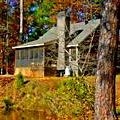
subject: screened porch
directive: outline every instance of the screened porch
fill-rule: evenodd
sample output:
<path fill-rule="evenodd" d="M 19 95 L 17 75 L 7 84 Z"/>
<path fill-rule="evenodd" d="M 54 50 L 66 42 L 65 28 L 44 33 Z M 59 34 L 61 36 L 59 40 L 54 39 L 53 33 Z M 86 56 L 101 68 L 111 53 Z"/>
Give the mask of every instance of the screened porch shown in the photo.
<path fill-rule="evenodd" d="M 26 77 L 36 77 L 34 78 L 39 77 L 37 78 L 42 77 L 44 77 L 44 55 L 45 57 L 44 52 L 45 54 L 44 49 L 44 47 L 31 47 L 33 48 L 28 48 L 16 49 L 15 54 L 16 54 L 15 57 L 16 55 L 15 62 L 15 74 L 18 74 L 20 72 Z"/>
<path fill-rule="evenodd" d="M 16 60 L 15 67 L 27 67 L 35 65 L 42 65 L 43 67 L 44 63 L 44 51 L 43 53 L 44 49 L 43 47 L 38 47 L 36 48 L 29 48 L 21 49 L 17 49 L 15 53 L 16 55 L 16 56 L 15 60 L 16 58 L 15 62 Z"/>

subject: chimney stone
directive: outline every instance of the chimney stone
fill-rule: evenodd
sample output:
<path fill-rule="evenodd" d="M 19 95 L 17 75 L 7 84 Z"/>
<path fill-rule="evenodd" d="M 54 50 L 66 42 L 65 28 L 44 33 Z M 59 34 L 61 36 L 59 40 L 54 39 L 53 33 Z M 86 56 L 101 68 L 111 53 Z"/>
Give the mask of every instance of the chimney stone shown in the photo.
<path fill-rule="evenodd" d="M 66 64 L 65 66 L 66 61 L 65 63 L 66 57 L 65 59 L 66 55 L 65 56 L 66 52 L 65 51 L 66 47 L 65 49 L 66 44 L 66 40 L 67 40 L 69 36 L 70 26 L 70 20 L 67 16 L 66 18 L 66 12 L 65 11 L 61 11 L 58 15 L 57 21 L 57 25 L 58 37 L 58 54 L 57 67 L 58 72 L 59 71 L 63 71 L 61 72 L 65 71 Z"/>

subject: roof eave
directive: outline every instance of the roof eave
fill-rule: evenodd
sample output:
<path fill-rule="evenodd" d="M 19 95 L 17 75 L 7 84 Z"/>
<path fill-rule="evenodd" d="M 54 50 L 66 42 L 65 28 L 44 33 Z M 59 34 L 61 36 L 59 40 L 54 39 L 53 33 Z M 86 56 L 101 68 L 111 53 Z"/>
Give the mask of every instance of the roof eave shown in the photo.
<path fill-rule="evenodd" d="M 74 45 L 67 45 L 68 48 L 73 47 L 78 47 L 80 45 L 76 44 Z"/>
<path fill-rule="evenodd" d="M 28 48 L 41 46 L 44 46 L 44 42 L 43 44 L 39 44 L 31 45 L 21 46 L 17 46 L 11 48 L 13 49 L 17 49 Z"/>

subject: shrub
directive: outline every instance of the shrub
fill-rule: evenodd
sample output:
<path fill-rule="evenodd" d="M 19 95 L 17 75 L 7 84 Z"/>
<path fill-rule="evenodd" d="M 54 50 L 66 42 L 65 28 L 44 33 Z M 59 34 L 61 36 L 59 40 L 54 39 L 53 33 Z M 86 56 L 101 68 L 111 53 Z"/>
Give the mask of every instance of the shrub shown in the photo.
<path fill-rule="evenodd" d="M 80 116 L 84 116 L 90 113 L 92 112 L 90 111 L 94 111 L 94 87 L 90 86 L 87 79 L 84 77 L 75 77 L 67 80 L 65 80 L 62 82 L 61 82 L 56 91 L 48 91 L 46 95 L 46 102 L 51 110 L 53 112 L 59 116 L 59 117 L 63 117 L 76 116 L 76 117 Z"/>
<path fill-rule="evenodd" d="M 5 105 L 6 110 L 9 110 L 13 104 L 12 103 L 9 97 L 7 97 L 3 100 Z"/>
<path fill-rule="evenodd" d="M 116 110 L 116 114 L 119 115 L 120 115 L 120 108 L 117 108 Z"/>
<path fill-rule="evenodd" d="M 16 76 L 16 86 L 17 88 L 21 88 L 24 84 L 24 78 L 22 74 L 21 73 L 20 71 Z"/>

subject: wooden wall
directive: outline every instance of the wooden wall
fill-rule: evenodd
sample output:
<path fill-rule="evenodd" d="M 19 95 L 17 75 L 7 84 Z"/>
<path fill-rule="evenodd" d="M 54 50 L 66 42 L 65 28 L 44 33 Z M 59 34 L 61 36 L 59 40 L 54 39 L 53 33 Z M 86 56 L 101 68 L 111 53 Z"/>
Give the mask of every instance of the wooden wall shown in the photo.
<path fill-rule="evenodd" d="M 24 77 L 29 78 L 27 77 L 31 78 L 35 78 L 44 77 L 44 67 L 42 66 L 31 66 L 27 67 L 21 67 L 15 68 L 15 75 L 19 73 L 20 71 Z"/>

